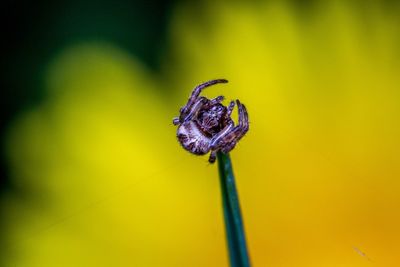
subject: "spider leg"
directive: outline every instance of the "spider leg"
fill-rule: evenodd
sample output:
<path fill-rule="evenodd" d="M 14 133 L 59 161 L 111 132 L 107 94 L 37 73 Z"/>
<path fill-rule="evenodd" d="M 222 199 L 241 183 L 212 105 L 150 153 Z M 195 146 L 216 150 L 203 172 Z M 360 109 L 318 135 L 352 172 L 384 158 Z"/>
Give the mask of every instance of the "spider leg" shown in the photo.
<path fill-rule="evenodd" d="M 191 106 L 195 104 L 202 90 L 207 87 L 218 83 L 227 83 L 228 81 L 224 79 L 217 79 L 209 81 L 208 81 L 199 85 L 194 88 L 191 95 L 188 100 L 187 104 L 181 109 L 181 113 L 187 113 L 190 108 L 191 110 Z"/>
<path fill-rule="evenodd" d="M 229 152 L 235 147 L 237 143 L 236 141 L 233 141 L 225 145 L 221 148 L 221 152 L 223 152 L 225 154 Z"/>
<path fill-rule="evenodd" d="M 238 141 L 242 138 L 249 128 L 247 109 L 243 104 L 241 104 L 239 100 L 235 100 L 238 107 L 239 118 L 238 119 L 238 125 L 232 128 L 230 128 L 225 131 L 226 126 L 211 142 L 211 146 L 210 146 L 212 150 L 216 150 L 220 149 L 223 153 L 227 153 L 233 149 Z M 232 124 L 233 126 L 233 121 Z"/>
<path fill-rule="evenodd" d="M 240 136 L 242 136 L 248 131 L 249 127 L 248 115 L 246 107 L 242 104 L 241 104 L 239 100 L 236 100 L 236 102 L 238 107 L 239 119 L 238 117 L 239 122 L 238 129 L 239 127 L 239 131 L 243 134 Z"/>
<path fill-rule="evenodd" d="M 224 96 L 219 96 L 215 98 L 208 101 L 207 106 L 212 106 L 223 101 L 224 100 Z"/>
<path fill-rule="evenodd" d="M 214 151 L 211 151 L 210 155 L 209 160 L 210 163 L 214 163 L 216 160 L 217 155 L 217 151 L 216 150 L 212 150 Z"/>
<path fill-rule="evenodd" d="M 235 100 L 238 107 L 238 115 L 239 113 L 238 121 L 238 125 L 233 129 L 232 130 L 230 134 L 233 136 L 232 141 L 236 143 L 237 142 L 246 134 L 249 129 L 249 126 L 248 115 L 246 107 L 242 104 L 241 104 L 239 100 Z M 227 135 L 227 140 L 231 139 L 230 138 L 229 139 Z"/>
<path fill-rule="evenodd" d="M 225 123 L 226 124 L 227 124 L 232 120 L 231 118 L 231 114 L 234 108 L 235 104 L 235 102 L 233 101 L 231 101 L 227 108 L 227 110 L 223 118 L 223 119 Z"/>
<path fill-rule="evenodd" d="M 200 97 L 191 107 L 188 111 L 188 113 L 187 114 L 183 113 L 181 113 L 181 115 L 179 119 L 180 122 L 184 122 L 192 119 L 192 117 L 209 101 L 204 97 Z"/>
<path fill-rule="evenodd" d="M 234 122 L 232 121 L 230 121 L 220 132 L 213 137 L 210 143 L 210 146 L 211 150 L 215 150 L 218 146 L 219 148 L 219 144 L 224 137 L 231 132 L 234 127 Z"/>
<path fill-rule="evenodd" d="M 174 119 L 173 117 L 173 124 L 175 125 L 179 125 L 180 123 L 179 117 L 175 117 Z"/>
<path fill-rule="evenodd" d="M 202 106 L 210 106 L 214 105 L 223 101 L 224 100 L 224 96 L 219 96 L 215 98 L 210 100 L 208 100 L 206 101 L 204 97 L 197 98 L 197 101 L 192 105 L 191 110 L 187 111 L 190 113 L 186 115 L 184 114 L 186 113 L 182 113 L 183 109 L 182 107 L 180 111 L 181 112 L 182 121 L 181 121 L 179 117 L 175 117 L 173 120 L 173 124 L 175 125 L 179 125 L 180 123 L 189 119 L 192 118 L 195 113 L 200 110 Z M 200 103 L 198 102 L 202 102 L 202 105 Z M 185 117 L 182 116 L 183 115 L 185 115 Z"/>
<path fill-rule="evenodd" d="M 230 118 L 230 117 L 235 105 L 235 102 L 232 100 L 227 108 L 226 118 Z"/>

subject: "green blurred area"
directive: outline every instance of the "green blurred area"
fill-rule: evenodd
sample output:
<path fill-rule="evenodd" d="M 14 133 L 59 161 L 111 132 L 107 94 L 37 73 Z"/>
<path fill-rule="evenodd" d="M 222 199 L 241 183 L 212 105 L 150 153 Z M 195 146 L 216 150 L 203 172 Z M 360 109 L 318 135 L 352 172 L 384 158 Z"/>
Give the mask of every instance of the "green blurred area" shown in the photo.
<path fill-rule="evenodd" d="M 172 1 L 109 1 L 105 0 L 93 1 L 4 1 L 2 11 L 2 24 L 5 29 L 3 41 L 2 66 L 3 71 L 0 126 L 2 134 L 10 122 L 20 111 L 29 108 L 45 98 L 44 85 L 44 77 L 47 66 L 56 55 L 65 48 L 76 43 L 87 41 L 101 41 L 113 43 L 133 54 L 151 69 L 155 70 L 159 68 L 160 55 L 165 50 L 167 18 L 172 6 Z M 1 183 L 3 186 L 10 185 L 6 180 L 6 168 L 3 163 Z"/>
<path fill-rule="evenodd" d="M 24 1 L 3 1 L 1 9 L 1 23 L 3 30 L 1 64 L 2 68 L 0 110 L 0 136 L 1 140 L 0 169 L 0 198 L 5 194 L 12 194 L 24 201 L 29 202 L 33 193 L 29 187 L 21 186 L 14 182 L 11 176 L 10 162 L 5 153 L 7 132 L 19 115 L 43 102 L 48 95 L 45 84 L 46 71 L 56 55 L 68 46 L 83 42 L 100 42 L 113 43 L 134 55 L 149 68 L 155 71 L 159 68 L 160 57 L 165 49 L 167 20 L 172 6 L 172 1 L 128 1 L 124 0 L 114 1 L 105 0 L 95 1 L 88 0 L 82 1 L 67 0 L 69 1 Z M 0 240 L 1 254 L 0 258 L 4 258 L 8 251 L 7 230 L 0 225 Z M 3 214 L 3 208 L 0 208 L 0 218 Z"/>
<path fill-rule="evenodd" d="M 231 83 L 214 87 L 203 93 L 208 96 L 225 95 L 227 99 L 238 98 L 248 107 L 251 122 L 249 133 L 232 153 L 248 236 L 250 255 L 255 266 L 370 266 L 372 261 L 383 266 L 398 266 L 400 207 L 399 157 L 400 75 L 400 5 L 395 1 L 202 1 L 197 2 L 161 1 L 73 1 L 5 2 L 2 19 L 7 30 L 2 58 L 4 66 L 1 105 L 2 156 L 0 206 L 0 266 L 228 266 L 216 168 L 207 164 L 207 157 L 196 157 L 182 150 L 177 142 L 171 120 L 185 102 L 192 87 L 201 82 L 215 78 L 227 78 Z"/>

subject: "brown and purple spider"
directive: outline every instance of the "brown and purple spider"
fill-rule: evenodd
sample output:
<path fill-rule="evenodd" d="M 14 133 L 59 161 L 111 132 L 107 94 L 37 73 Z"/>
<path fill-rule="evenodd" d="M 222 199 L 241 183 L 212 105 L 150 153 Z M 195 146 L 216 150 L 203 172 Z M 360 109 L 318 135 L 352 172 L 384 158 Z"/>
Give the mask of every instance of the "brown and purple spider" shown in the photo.
<path fill-rule="evenodd" d="M 211 151 L 209 159 L 209 163 L 215 163 L 217 152 L 227 153 L 233 149 L 237 143 L 245 134 L 249 128 L 248 114 L 245 106 L 236 99 L 236 104 L 238 108 L 238 125 L 235 126 L 234 122 L 231 117 L 235 105 L 235 101 L 231 101 L 227 107 L 220 103 L 224 100 L 224 96 L 219 96 L 213 99 L 208 99 L 200 95 L 201 91 L 207 87 L 219 83 L 227 83 L 228 81 L 224 79 L 216 79 L 201 84 L 195 87 L 186 105 L 180 109 L 180 116 L 173 119 L 173 125 L 179 125 L 177 132 L 177 137 L 183 148 L 192 153 L 198 155 L 203 155 Z"/>

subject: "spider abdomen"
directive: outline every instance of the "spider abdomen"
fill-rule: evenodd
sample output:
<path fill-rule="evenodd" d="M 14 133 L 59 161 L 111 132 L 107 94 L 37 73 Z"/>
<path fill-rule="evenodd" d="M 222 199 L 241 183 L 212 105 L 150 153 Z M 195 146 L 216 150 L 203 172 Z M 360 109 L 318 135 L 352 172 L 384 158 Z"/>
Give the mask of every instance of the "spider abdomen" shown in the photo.
<path fill-rule="evenodd" d="M 209 152 L 210 148 L 210 138 L 205 135 L 198 127 L 196 123 L 192 121 L 189 121 L 182 124 L 178 127 L 177 133 L 177 137 L 182 146 L 191 153 L 199 155 L 203 155 Z"/>

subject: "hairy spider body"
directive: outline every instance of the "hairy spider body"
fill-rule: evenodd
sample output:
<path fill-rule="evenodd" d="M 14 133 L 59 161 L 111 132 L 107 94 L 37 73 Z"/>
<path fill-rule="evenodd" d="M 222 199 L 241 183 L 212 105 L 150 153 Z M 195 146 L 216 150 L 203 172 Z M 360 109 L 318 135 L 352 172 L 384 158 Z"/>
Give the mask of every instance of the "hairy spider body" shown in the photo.
<path fill-rule="evenodd" d="M 199 155 L 203 155 L 209 152 L 210 148 L 209 143 L 210 145 L 211 138 L 206 135 L 200 128 L 196 122 L 192 121 L 189 121 L 184 123 L 178 128 L 177 135 L 179 141 L 185 149 L 194 154 Z"/>
<path fill-rule="evenodd" d="M 207 109 L 203 109 L 199 111 L 195 121 L 197 125 L 202 131 L 205 135 L 211 136 L 221 131 L 226 125 L 226 119 L 228 118 L 223 119 L 226 114 L 227 110 L 227 108 L 221 104 L 216 104 Z"/>
<path fill-rule="evenodd" d="M 208 99 L 200 96 L 201 91 L 206 87 L 218 83 L 227 83 L 228 81 L 224 79 L 212 80 L 195 87 L 186 105 L 180 109 L 180 116 L 173 119 L 174 125 L 179 125 L 177 132 L 177 137 L 183 148 L 192 153 L 198 155 L 204 155 L 211 151 L 209 162 L 215 162 L 217 151 L 227 153 L 233 149 L 237 143 L 249 129 L 248 116 L 245 106 L 236 99 L 236 105 L 238 106 L 239 122 L 236 127 L 230 116 L 235 105 L 235 101 L 231 101 L 228 107 L 224 106 L 221 102 L 225 97 L 219 96 L 213 99 Z"/>

